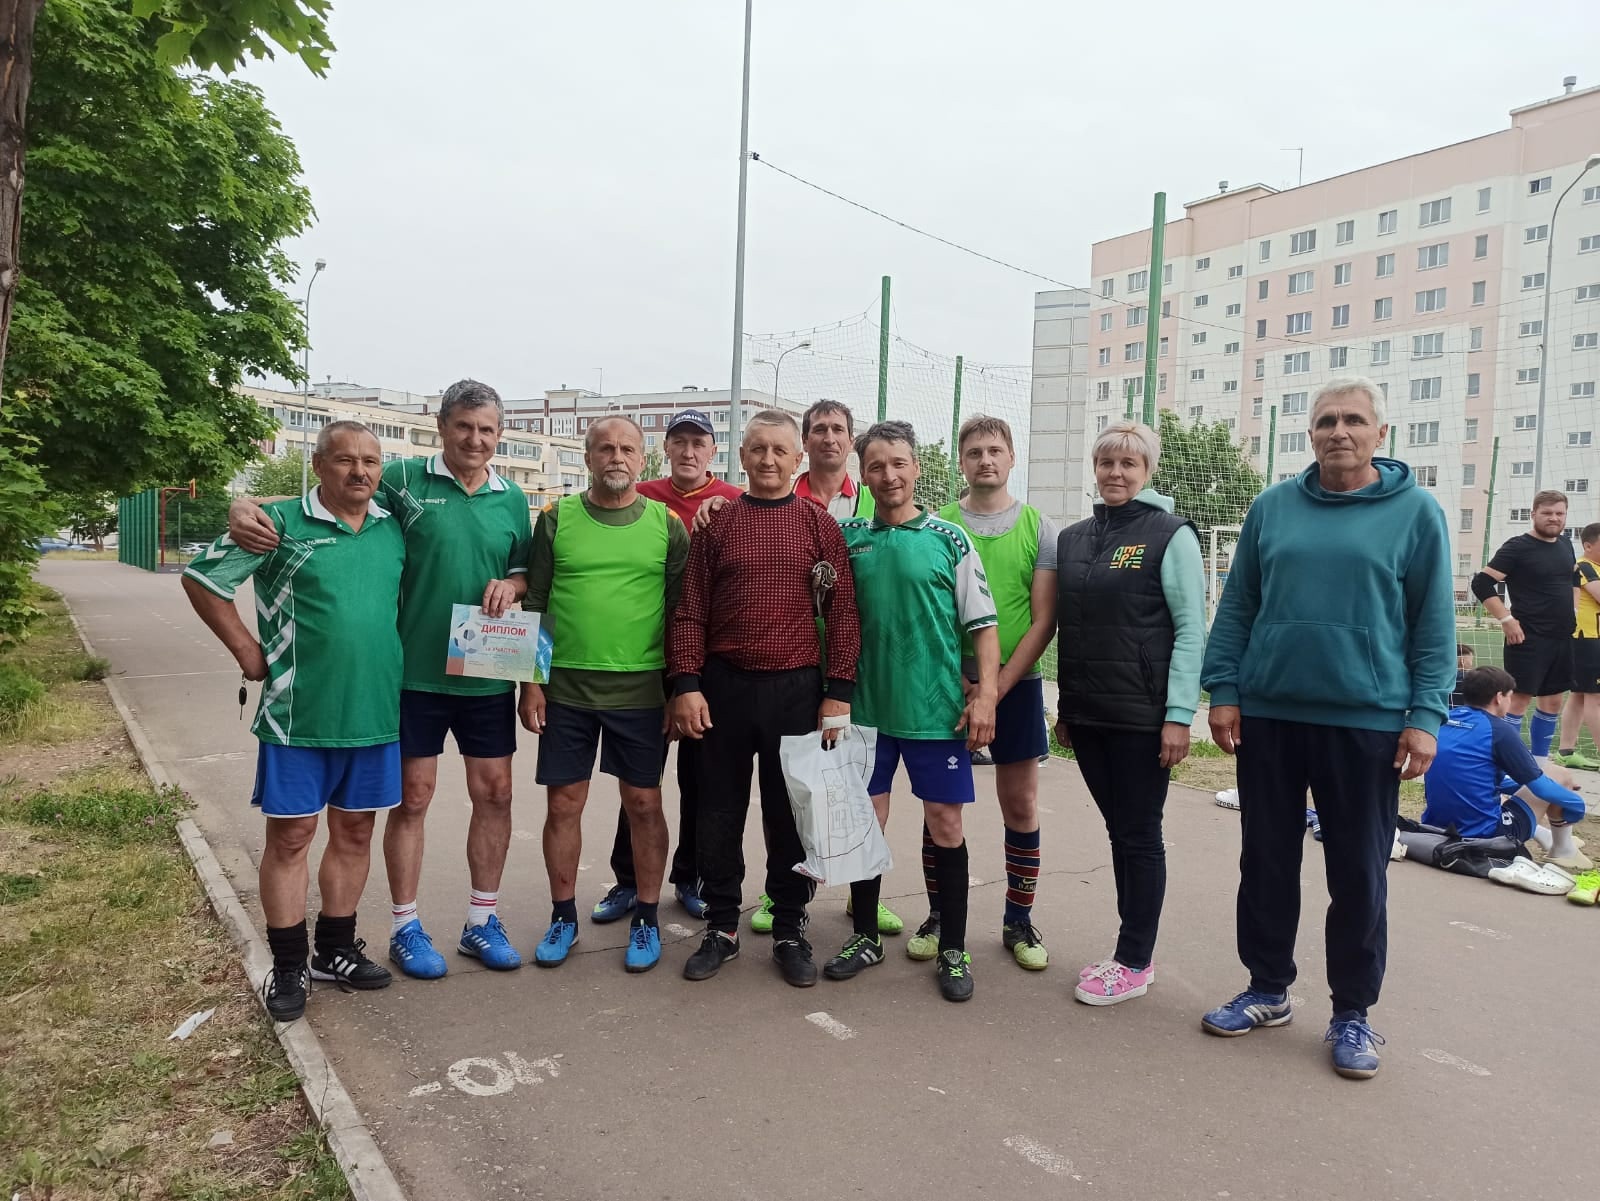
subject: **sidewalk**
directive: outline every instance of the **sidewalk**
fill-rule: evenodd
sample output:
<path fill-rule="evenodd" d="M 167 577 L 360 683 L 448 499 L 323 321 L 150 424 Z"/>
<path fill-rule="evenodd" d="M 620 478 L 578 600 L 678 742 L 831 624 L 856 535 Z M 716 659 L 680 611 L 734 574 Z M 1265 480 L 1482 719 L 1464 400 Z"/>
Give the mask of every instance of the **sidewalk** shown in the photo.
<path fill-rule="evenodd" d="M 1142 1196 L 1255 1198 L 1526 1197 L 1525 1158 L 1490 1149 L 1485 1113 L 1549 1113 L 1550 1097 L 1587 1097 L 1590 1072 L 1562 1035 L 1506 1039 L 1506 1017 L 1527 1010 L 1529 979 L 1560 1013 L 1600 989 L 1600 957 L 1553 950 L 1596 945 L 1600 924 L 1589 910 L 1402 863 L 1392 871 L 1390 981 L 1375 1023 L 1388 1039 L 1383 1075 L 1366 1085 L 1337 1080 L 1325 1064 L 1321 860 L 1308 853 L 1301 930 L 1300 1022 L 1238 1041 L 1203 1037 L 1198 1014 L 1243 986 L 1232 943 L 1238 819 L 1193 791 L 1174 789 L 1168 805 L 1169 883 L 1156 986 L 1146 998 L 1114 1009 L 1089 1009 L 1070 1000 L 1078 966 L 1107 954 L 1115 933 L 1115 901 L 1105 832 L 1071 764 L 1056 760 L 1041 770 L 1044 865 L 1035 917 L 1055 958 L 1047 973 L 1020 972 L 998 944 L 1003 882 L 992 770 L 979 770 L 980 799 L 967 818 L 974 885 L 970 941 L 978 996 L 964 1007 L 940 1002 L 928 966 L 908 962 L 896 937 L 885 963 L 860 980 L 793 991 L 778 981 L 763 939 L 745 933 L 743 954 L 712 981 L 690 985 L 678 973 L 699 932 L 674 903 L 661 907 L 668 947 L 658 971 L 630 978 L 620 970 L 624 930 L 584 923 L 572 961 L 558 970 L 492 974 L 451 951 L 466 908 L 465 805 L 459 758 L 444 757 L 421 896 L 423 916 L 452 965 L 444 982 L 403 981 L 375 995 L 316 990 L 307 1018 L 412 1200 L 769 1198 L 1063 1195 L 1135 1185 Z M 235 704 L 239 673 L 190 612 L 176 578 L 93 561 L 43 565 L 40 579 L 64 594 L 101 654 L 110 658 L 155 753 L 197 801 L 196 819 L 258 925 L 253 879 L 262 821 L 248 809 L 255 746 Z M 500 912 L 527 959 L 548 918 L 539 843 L 544 797 L 532 782 L 532 737 L 516 762 L 516 826 Z M 898 865 L 883 890 L 911 927 L 923 916 L 916 808 L 898 789 L 889 834 Z M 585 911 L 606 887 L 616 789 L 599 776 L 586 818 L 579 904 Z M 815 903 L 810 937 L 824 959 L 848 934 L 841 890 L 828 890 Z M 1581 1188 L 1589 1166 L 1583 1153 L 1541 1156 L 1539 1185 L 1559 1193 Z M 385 887 L 376 854 L 360 932 L 379 954 L 388 941 Z M 758 820 L 747 829 L 746 858 L 761 863 Z"/>

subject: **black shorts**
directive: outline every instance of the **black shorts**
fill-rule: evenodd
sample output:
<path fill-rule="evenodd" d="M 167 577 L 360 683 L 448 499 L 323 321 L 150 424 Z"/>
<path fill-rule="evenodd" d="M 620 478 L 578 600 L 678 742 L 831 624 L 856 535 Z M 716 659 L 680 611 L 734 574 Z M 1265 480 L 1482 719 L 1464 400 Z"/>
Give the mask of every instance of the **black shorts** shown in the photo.
<path fill-rule="evenodd" d="M 1581 638 L 1572 640 L 1574 679 L 1572 691 L 1580 693 L 1593 694 L 1600 693 L 1600 639 L 1590 638 Z"/>
<path fill-rule="evenodd" d="M 535 782 L 545 786 L 559 786 L 588 781 L 593 774 L 597 745 L 600 750 L 600 770 L 635 788 L 660 788 L 664 767 L 662 745 L 663 708 L 608 710 L 588 710 L 547 701 L 544 729 L 540 735 Z"/>
<path fill-rule="evenodd" d="M 401 757 L 406 758 L 437 757 L 443 752 L 446 732 L 453 734 L 459 751 L 463 756 L 490 759 L 504 758 L 513 754 L 517 745 L 517 717 L 515 691 L 486 695 L 467 695 L 403 689 L 400 696 L 399 740 Z"/>
<path fill-rule="evenodd" d="M 1036 760 L 1048 752 L 1048 737 L 1045 724 L 1042 678 L 1018 680 L 996 707 L 995 735 L 988 749 L 994 762 L 999 765 Z"/>
<path fill-rule="evenodd" d="M 1516 681 L 1516 691 L 1537 697 L 1554 696 L 1571 690 L 1573 682 L 1573 637 L 1565 636 L 1530 635 L 1520 644 L 1505 646 L 1503 665 Z"/>

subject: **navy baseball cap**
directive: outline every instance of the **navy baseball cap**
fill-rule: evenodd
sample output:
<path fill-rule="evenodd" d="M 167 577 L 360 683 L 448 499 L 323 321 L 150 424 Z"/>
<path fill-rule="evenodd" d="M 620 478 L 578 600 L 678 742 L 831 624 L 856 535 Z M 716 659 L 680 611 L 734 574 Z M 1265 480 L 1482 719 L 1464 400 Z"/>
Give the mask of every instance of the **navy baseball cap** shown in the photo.
<path fill-rule="evenodd" d="M 715 430 L 711 420 L 705 412 L 695 409 L 685 409 L 672 417 L 668 424 L 667 429 L 668 434 L 681 425 L 689 425 L 706 434 L 714 436 Z"/>

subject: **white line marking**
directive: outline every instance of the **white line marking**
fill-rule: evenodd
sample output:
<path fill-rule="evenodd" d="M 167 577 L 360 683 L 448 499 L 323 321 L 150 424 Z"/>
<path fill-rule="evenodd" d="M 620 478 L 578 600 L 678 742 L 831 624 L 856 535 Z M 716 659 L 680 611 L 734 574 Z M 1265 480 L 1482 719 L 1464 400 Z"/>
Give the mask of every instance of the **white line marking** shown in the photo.
<path fill-rule="evenodd" d="M 856 1032 L 824 1011 L 820 1011 L 805 1015 L 805 1020 L 822 1029 L 836 1039 L 843 1041 L 856 1037 Z"/>
<path fill-rule="evenodd" d="M 668 923 L 665 928 L 668 934 L 680 938 L 692 937 L 694 933 L 692 930 L 677 923 Z"/>
<path fill-rule="evenodd" d="M 471 1096 L 484 1097 L 499 1095 L 511 1090 L 517 1082 L 514 1073 L 495 1059 L 482 1057 L 468 1057 L 453 1063 L 447 1073 L 450 1083 L 462 1092 Z M 487 1072 L 494 1078 L 489 1081 L 481 1081 L 474 1078 L 471 1073 L 476 1068 Z"/>
<path fill-rule="evenodd" d="M 927 1086 L 929 1091 L 933 1092 L 940 1095 L 948 1095 L 945 1090 L 937 1088 L 933 1086 Z"/>
<path fill-rule="evenodd" d="M 166 673 L 140 674 L 119 676 L 123 680 L 135 680 L 192 677 L 217 674 L 222 675 L 238 675 L 237 669 L 227 669 L 225 670 Z"/>
<path fill-rule="evenodd" d="M 437 1093 L 443 1089 L 443 1083 L 435 1081 L 412 1088 L 408 1095 L 412 1097 L 417 1097 Z"/>
<path fill-rule="evenodd" d="M 1439 1049 L 1424 1049 L 1420 1053 L 1423 1057 L 1441 1065 L 1453 1067 L 1472 1075 L 1480 1077 L 1488 1077 L 1492 1075 L 1490 1071 L 1476 1064 L 1447 1052 Z"/>
<path fill-rule="evenodd" d="M 1070 1160 L 1027 1137 L 1018 1135 L 1007 1137 L 1002 1144 L 1014 1151 L 1029 1162 L 1050 1174 L 1059 1175 L 1071 1174 L 1073 1165 Z"/>
<path fill-rule="evenodd" d="M 1512 936 L 1508 934 L 1462 921 L 1450 921 L 1449 926 L 1458 928 L 1474 934 L 1479 934 L 1497 940 L 1510 940 Z"/>

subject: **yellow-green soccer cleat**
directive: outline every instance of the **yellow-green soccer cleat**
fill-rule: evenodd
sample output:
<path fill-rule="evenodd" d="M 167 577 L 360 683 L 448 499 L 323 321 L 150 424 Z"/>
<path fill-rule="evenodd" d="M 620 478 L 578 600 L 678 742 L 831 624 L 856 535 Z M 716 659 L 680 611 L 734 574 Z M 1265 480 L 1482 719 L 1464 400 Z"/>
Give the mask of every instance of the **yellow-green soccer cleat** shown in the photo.
<path fill-rule="evenodd" d="M 1573 903 L 1594 906 L 1600 898 L 1600 870 L 1590 870 L 1577 875 L 1573 888 L 1567 893 L 1567 899 Z"/>
<path fill-rule="evenodd" d="M 879 934 L 897 934 L 902 932 L 904 928 L 904 921 L 881 902 L 878 905 L 877 925 Z M 853 899 L 847 899 L 846 915 L 853 918 Z"/>
<path fill-rule="evenodd" d="M 760 903 L 756 909 L 750 913 L 749 925 L 752 932 L 769 934 L 773 928 L 772 899 L 768 895 L 763 893 L 760 897 Z"/>
<path fill-rule="evenodd" d="M 906 944 L 906 953 L 909 958 L 918 961 L 931 961 L 939 955 L 941 930 L 939 916 L 931 913 Z"/>
<path fill-rule="evenodd" d="M 1048 965 L 1048 953 L 1037 930 L 1030 924 L 1004 924 L 1002 931 L 1003 944 L 1007 950 L 1011 951 L 1018 965 L 1026 970 L 1043 971 Z"/>

